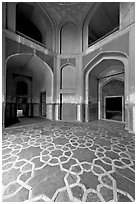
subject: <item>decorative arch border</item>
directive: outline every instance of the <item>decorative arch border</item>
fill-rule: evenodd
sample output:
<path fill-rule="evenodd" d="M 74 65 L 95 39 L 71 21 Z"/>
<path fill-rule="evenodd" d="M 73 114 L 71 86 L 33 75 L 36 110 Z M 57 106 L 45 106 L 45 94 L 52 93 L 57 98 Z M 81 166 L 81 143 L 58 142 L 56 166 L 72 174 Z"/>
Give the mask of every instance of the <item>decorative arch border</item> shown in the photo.
<path fill-rule="evenodd" d="M 101 89 L 108 83 L 112 80 L 116 80 L 124 82 L 124 78 L 123 80 L 122 77 L 116 76 L 111 77 L 109 78 L 109 75 L 108 77 L 109 79 L 107 79 L 105 81 L 100 84 L 100 87 Z"/>
<path fill-rule="evenodd" d="M 7 63 L 9 59 L 15 56 L 24 55 L 29 55 L 33 57 L 33 56 L 38 58 L 47 66 L 51 73 L 52 75 L 53 73 L 53 72 L 50 66 L 37 55 L 32 53 L 17 53 L 9 55 L 6 59 L 6 63 L 5 64 L 7 69 Z"/>
<path fill-rule="evenodd" d="M 15 53 L 17 54 L 13 54 L 7 57 L 5 63 L 5 73 L 7 69 L 7 64 L 9 60 L 10 59 L 15 56 L 25 55 L 29 55 L 33 57 L 33 56 L 38 58 L 38 59 L 44 63 L 45 66 L 46 64 L 46 69 L 47 67 L 50 72 L 52 76 L 52 83 L 51 98 L 52 103 L 53 101 L 53 88 L 54 86 L 53 85 L 54 81 L 53 80 L 54 74 L 50 66 L 38 56 L 36 54 L 28 53 Z"/>
<path fill-rule="evenodd" d="M 75 68 L 74 64 L 70 63 L 71 62 L 67 62 L 65 63 L 62 65 L 61 65 L 60 69 L 62 69 L 66 66 L 69 65 L 73 67 L 74 68 Z"/>
<path fill-rule="evenodd" d="M 66 25 L 69 24 L 73 24 L 76 28 L 78 31 L 78 25 L 73 21 L 66 21 L 66 19 L 64 19 L 59 25 L 59 29 L 61 33 L 62 28 Z"/>
<path fill-rule="evenodd" d="M 37 55 L 33 53 L 22 53 L 24 52 L 18 53 L 19 52 L 12 54 L 7 57 L 5 63 L 7 69 L 7 63 L 9 59 L 15 56 L 22 55 L 31 55 L 33 57 L 34 56 L 40 59 L 50 70 L 53 75 L 53 72 L 50 66 Z"/>
<path fill-rule="evenodd" d="M 89 121 L 88 104 L 88 98 L 89 88 L 88 84 L 89 80 L 89 75 L 92 70 L 100 63 L 105 59 L 107 60 L 108 59 L 114 59 L 119 61 L 123 63 L 125 72 L 125 85 L 124 89 L 125 94 L 125 98 L 127 98 L 127 77 L 128 61 L 128 57 L 125 53 L 119 52 L 113 52 L 107 51 L 109 52 L 102 52 L 100 53 L 94 58 L 90 61 L 89 62 L 84 68 L 83 74 L 84 78 L 84 91 L 85 107 L 85 121 Z M 126 100 L 125 101 L 126 103 Z"/>

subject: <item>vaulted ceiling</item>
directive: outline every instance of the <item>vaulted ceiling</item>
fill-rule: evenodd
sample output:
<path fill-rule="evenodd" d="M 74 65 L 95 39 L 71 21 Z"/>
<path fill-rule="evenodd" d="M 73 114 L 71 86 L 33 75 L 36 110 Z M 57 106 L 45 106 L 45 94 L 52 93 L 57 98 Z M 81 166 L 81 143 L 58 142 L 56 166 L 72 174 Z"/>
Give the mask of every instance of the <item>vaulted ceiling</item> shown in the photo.
<path fill-rule="evenodd" d="M 86 20 L 88 19 L 88 44 L 89 46 L 93 43 L 101 38 L 105 35 L 114 30 L 118 29 L 119 23 L 119 8 L 120 3 L 118 2 L 39 2 L 35 3 L 19 3 L 18 5 L 19 9 L 17 13 L 17 15 L 19 22 L 18 24 L 21 31 L 23 32 L 24 26 L 26 27 L 26 21 L 24 24 L 24 21 L 20 23 L 21 16 L 23 16 L 23 21 L 24 19 L 24 15 L 27 20 L 28 23 L 29 20 L 33 22 L 36 27 L 39 28 L 40 32 L 45 36 L 45 31 L 48 27 L 50 30 L 49 25 L 46 27 L 48 21 L 46 15 L 59 29 L 67 22 L 73 22 L 78 28 L 83 29 L 84 23 L 87 22 Z M 29 31 L 29 29 L 33 30 L 36 32 L 31 32 L 38 35 L 33 39 L 37 40 L 37 37 L 39 42 L 42 42 L 42 40 L 39 40 L 40 38 L 35 29 L 30 27 L 29 23 L 27 29 Z M 36 9 L 39 8 L 41 9 Z M 34 36 L 29 36 L 32 37 Z"/>
<path fill-rule="evenodd" d="M 89 44 L 99 39 L 110 32 L 114 30 L 117 30 L 119 25 L 119 2 L 103 2 L 98 9 L 98 10 L 91 19 L 89 25 Z"/>
<path fill-rule="evenodd" d="M 119 25 L 119 17 L 120 3 L 118 2 L 40 2 L 39 4 L 42 6 L 46 13 L 47 11 L 49 15 L 50 15 L 54 22 L 58 25 L 65 23 L 66 21 L 70 21 L 75 23 L 75 24 L 83 26 L 83 25 L 87 18 L 90 18 L 88 30 L 89 34 L 88 33 L 89 39 L 89 44 L 91 44 L 105 35 L 110 32 L 117 29 Z"/>
<path fill-rule="evenodd" d="M 85 19 L 87 15 L 90 10 L 90 9 L 94 7 L 95 3 L 91 2 L 40 2 L 39 4 L 46 10 L 56 23 L 58 26 L 64 19 L 75 22 L 76 23 L 80 22 L 82 23 Z"/>

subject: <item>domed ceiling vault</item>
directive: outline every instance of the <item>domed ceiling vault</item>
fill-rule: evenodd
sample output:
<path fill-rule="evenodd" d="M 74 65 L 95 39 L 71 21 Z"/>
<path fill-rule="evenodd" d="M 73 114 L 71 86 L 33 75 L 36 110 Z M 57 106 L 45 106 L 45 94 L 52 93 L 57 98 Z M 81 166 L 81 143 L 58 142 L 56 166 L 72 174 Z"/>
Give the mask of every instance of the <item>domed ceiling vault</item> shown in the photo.
<path fill-rule="evenodd" d="M 41 2 L 37 4 L 39 4 L 43 7 L 45 11 L 49 13 L 49 15 L 53 18 L 54 22 L 58 25 L 65 19 L 68 21 L 71 21 L 75 23 L 83 24 L 84 21 L 90 10 L 91 9 L 94 7 L 95 3 L 87 2 Z"/>
<path fill-rule="evenodd" d="M 67 22 L 72 22 L 76 25 L 81 29 L 84 25 L 88 26 L 88 46 L 89 46 L 96 41 L 109 33 L 115 32 L 119 29 L 119 25 L 120 17 L 119 18 L 120 3 L 118 2 L 38 2 L 37 4 L 42 8 L 44 12 L 48 14 L 58 28 L 62 28 L 60 27 Z"/>

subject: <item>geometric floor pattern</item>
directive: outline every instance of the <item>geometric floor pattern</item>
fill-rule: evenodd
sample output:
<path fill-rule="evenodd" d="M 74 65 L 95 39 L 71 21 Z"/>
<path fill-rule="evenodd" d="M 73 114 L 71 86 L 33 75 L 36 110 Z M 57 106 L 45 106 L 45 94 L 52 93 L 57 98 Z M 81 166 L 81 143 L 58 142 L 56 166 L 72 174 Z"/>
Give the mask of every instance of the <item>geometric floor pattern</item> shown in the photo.
<path fill-rule="evenodd" d="M 13 128 L 7 128 L 3 130 L 2 155 L 2 174 L 3 196 L 3 202 L 21 202 L 26 201 L 33 202 L 108 202 L 112 201 L 119 202 L 128 202 L 135 201 L 135 135 L 129 133 L 125 130 L 123 124 L 103 121 L 96 121 L 92 123 L 42 122 L 43 123 Z"/>

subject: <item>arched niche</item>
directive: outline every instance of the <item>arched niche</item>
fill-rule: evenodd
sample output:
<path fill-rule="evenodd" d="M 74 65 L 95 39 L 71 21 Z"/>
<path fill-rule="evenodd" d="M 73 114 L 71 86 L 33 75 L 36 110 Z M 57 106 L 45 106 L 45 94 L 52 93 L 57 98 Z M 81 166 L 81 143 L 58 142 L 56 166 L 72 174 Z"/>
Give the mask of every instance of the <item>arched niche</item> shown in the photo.
<path fill-rule="evenodd" d="M 70 22 L 68 23 L 63 26 L 62 26 L 60 34 L 60 39 L 61 37 L 60 44 L 60 50 L 61 54 L 74 54 L 78 53 L 78 44 L 77 31 L 77 27 L 72 23 Z"/>
<path fill-rule="evenodd" d="M 97 111 L 96 114 L 96 119 L 102 119 L 102 114 L 101 99 L 101 95 L 100 90 L 98 86 L 100 86 L 99 81 L 103 79 L 100 78 L 108 77 L 112 77 L 112 75 L 116 75 L 117 77 L 120 73 L 121 74 L 124 76 L 124 72 L 125 74 L 128 67 L 128 64 L 126 56 L 122 53 L 114 52 L 116 53 L 110 52 L 106 52 L 108 53 L 103 52 L 105 53 L 101 53 L 88 63 L 84 69 L 84 80 L 85 86 L 84 90 L 85 100 L 85 120 L 88 121 L 89 121 L 90 117 L 89 110 L 89 99 L 91 99 L 93 106 L 93 103 L 95 103 Z M 123 78 L 125 82 L 124 85 L 124 96 L 126 99 L 127 95 L 127 91 L 126 80 L 126 76 L 125 79 Z M 94 90 L 96 91 L 93 91 L 93 81 L 96 81 L 96 87 L 94 82 L 95 89 Z M 90 90 L 89 91 L 89 86 L 92 89 Z M 93 109 L 94 110 L 95 110 L 94 106 Z M 89 95 L 90 93 L 90 97 Z"/>
<path fill-rule="evenodd" d="M 23 34 L 29 38 L 30 38 L 45 45 L 47 49 L 54 50 L 54 43 L 55 28 L 52 21 L 47 12 L 43 11 L 43 9 L 39 3 L 31 3 L 21 2 L 16 4 L 16 33 L 17 31 L 20 35 L 21 33 Z"/>
<path fill-rule="evenodd" d="M 21 53 L 10 56 L 7 60 L 6 63 L 6 109 L 5 113 L 6 117 L 5 116 L 6 124 L 9 120 L 12 121 L 16 118 L 17 114 L 17 106 L 18 98 L 23 98 L 23 99 L 26 104 L 27 110 L 27 116 L 41 116 L 41 111 L 40 113 L 41 107 L 41 93 L 46 93 L 46 100 L 45 107 L 48 104 L 53 102 L 53 74 L 50 67 L 43 61 L 38 57 L 36 55 L 28 54 L 24 54 L 26 53 L 20 54 Z M 22 81 L 26 83 L 28 87 L 28 94 L 23 94 L 25 95 L 20 94 L 16 94 L 16 85 L 18 81 Z M 46 117 L 50 117 L 51 118 L 48 114 Z"/>
<path fill-rule="evenodd" d="M 64 89 L 75 89 L 75 69 L 71 64 L 67 64 L 61 68 L 61 88 Z"/>
<path fill-rule="evenodd" d="M 52 97 L 53 93 L 53 74 L 51 68 L 43 61 L 37 56 L 35 55 L 23 53 L 21 55 L 20 53 L 18 54 L 12 55 L 8 57 L 7 62 L 6 70 L 7 80 L 7 94 L 11 92 L 13 88 L 12 83 L 13 85 L 13 74 L 22 75 L 20 76 L 25 76 L 28 78 L 32 78 L 32 84 L 33 88 L 32 92 L 34 95 L 35 97 L 38 93 L 39 96 L 39 92 L 44 91 L 46 91 L 48 96 L 48 97 Z M 8 81 L 10 82 L 10 86 L 9 87 Z"/>

